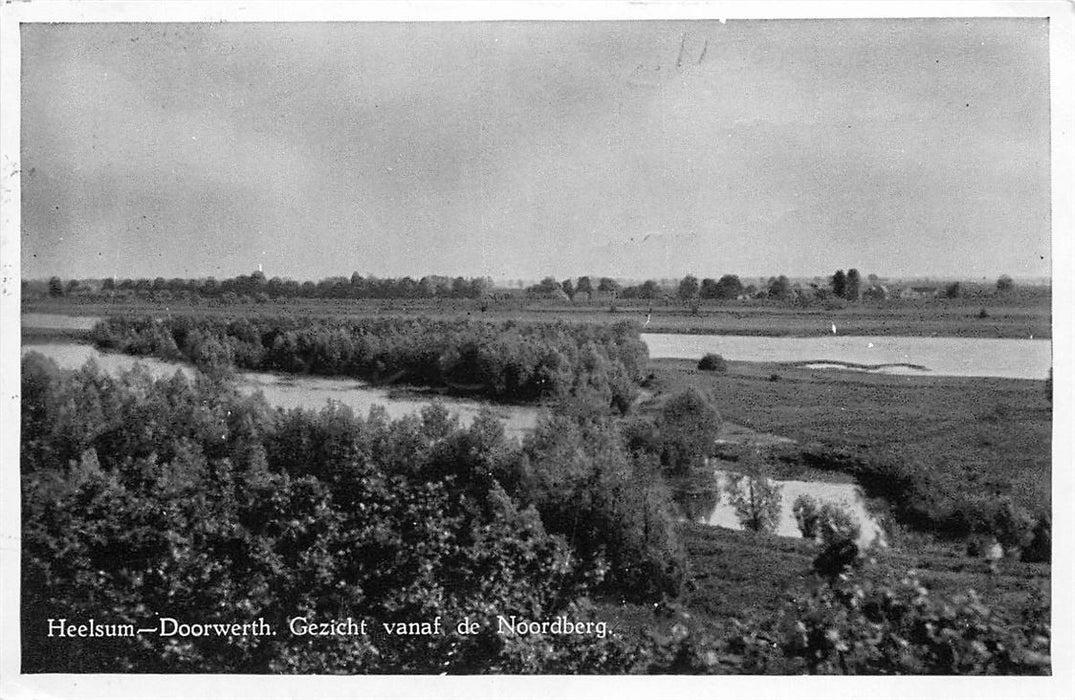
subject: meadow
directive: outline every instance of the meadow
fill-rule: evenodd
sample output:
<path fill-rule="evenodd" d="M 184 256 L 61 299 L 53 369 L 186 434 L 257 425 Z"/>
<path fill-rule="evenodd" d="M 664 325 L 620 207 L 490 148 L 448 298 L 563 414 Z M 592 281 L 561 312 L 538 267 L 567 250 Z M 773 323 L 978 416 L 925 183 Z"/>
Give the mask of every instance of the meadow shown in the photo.
<path fill-rule="evenodd" d="M 670 300 L 610 300 L 572 303 L 563 301 L 516 298 L 402 300 L 358 299 L 277 299 L 261 302 L 228 302 L 218 299 L 156 301 L 129 297 L 109 300 L 100 296 L 24 299 L 22 310 L 97 316 L 155 314 L 237 315 L 288 314 L 339 319 L 357 319 L 380 316 L 416 315 L 453 320 L 464 318 L 486 318 L 493 321 L 546 322 L 557 320 L 602 324 L 628 320 L 646 323 L 645 332 L 742 335 L 809 336 L 828 333 L 834 323 L 844 335 L 891 335 L 990 338 L 1051 338 L 1051 295 L 1037 294 L 1031 296 L 910 299 L 849 304 L 842 300 L 804 304 L 760 300 L 740 301 L 703 301 L 693 304 Z"/>

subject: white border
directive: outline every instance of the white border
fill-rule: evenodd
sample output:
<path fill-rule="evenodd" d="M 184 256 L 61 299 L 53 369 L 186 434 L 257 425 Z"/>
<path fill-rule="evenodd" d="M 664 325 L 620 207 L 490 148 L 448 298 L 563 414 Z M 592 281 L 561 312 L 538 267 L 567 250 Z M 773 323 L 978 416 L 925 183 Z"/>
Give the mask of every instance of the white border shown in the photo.
<path fill-rule="evenodd" d="M 1057 426 L 1075 426 L 1071 356 L 1075 340 L 1069 311 L 1075 290 L 1073 245 L 1073 126 L 1075 122 L 1072 87 L 1075 68 L 1075 4 L 1064 0 L 1009 2 L 948 1 L 802 2 L 310 2 L 299 3 L 198 1 L 94 2 L 0 0 L 0 159 L 0 506 L 0 699 L 34 697 L 131 698 L 239 697 L 253 695 L 263 698 L 324 697 L 359 694 L 380 697 L 597 697 L 608 694 L 701 696 L 836 697 L 906 698 L 912 696 L 1053 698 L 1075 696 L 1072 596 L 1072 557 L 1065 538 L 1073 534 L 1072 433 Z M 24 22 L 389 21 L 848 18 L 925 17 L 1049 17 L 1050 39 L 1053 196 L 1052 200 L 1055 382 L 1053 467 L 1054 538 L 1053 587 L 1053 676 L 1049 678 L 867 678 L 863 679 L 718 677 L 504 677 L 434 678 L 422 676 L 302 677 L 287 676 L 19 675 L 19 534 L 20 530 L 18 453 L 20 264 L 19 93 L 19 25 Z"/>

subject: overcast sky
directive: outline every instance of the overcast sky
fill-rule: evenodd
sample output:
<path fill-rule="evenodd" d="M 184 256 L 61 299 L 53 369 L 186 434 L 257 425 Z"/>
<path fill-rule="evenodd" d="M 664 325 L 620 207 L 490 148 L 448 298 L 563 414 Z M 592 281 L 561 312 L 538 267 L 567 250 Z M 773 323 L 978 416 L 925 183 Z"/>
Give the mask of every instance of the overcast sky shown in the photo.
<path fill-rule="evenodd" d="M 1043 19 L 928 19 L 688 22 L 190 24 L 23 25 L 22 110 L 23 276 L 231 276 L 263 266 L 267 275 L 305 279 L 357 272 L 382 276 L 444 274 L 510 279 L 593 274 L 638 278 L 695 275 L 818 275 L 849 267 L 882 275 L 1037 276 L 1050 274 L 1048 27 Z"/>

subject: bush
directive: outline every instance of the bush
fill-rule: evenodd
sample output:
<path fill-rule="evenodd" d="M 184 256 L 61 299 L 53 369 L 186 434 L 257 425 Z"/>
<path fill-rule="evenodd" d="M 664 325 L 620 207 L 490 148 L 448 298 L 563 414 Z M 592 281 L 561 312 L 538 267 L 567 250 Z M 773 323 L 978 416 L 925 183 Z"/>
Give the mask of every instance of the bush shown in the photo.
<path fill-rule="evenodd" d="M 828 545 L 845 541 L 856 542 L 860 534 L 860 525 L 851 515 L 838 505 L 830 503 L 823 503 L 818 514 L 818 534 L 822 542 Z"/>
<path fill-rule="evenodd" d="M 705 371 L 716 371 L 722 373 L 727 372 L 727 363 L 721 355 L 713 353 L 706 353 L 701 359 L 698 364 L 698 369 Z"/>
<path fill-rule="evenodd" d="M 637 601 L 650 600 L 679 593 L 685 577 L 685 555 L 674 528 L 674 510 L 670 493 L 660 477 L 660 471 L 652 456 L 631 452 L 607 414 L 559 415 L 545 419 L 525 442 L 518 492 L 523 503 L 534 504 L 549 532 L 563 536 L 579 558 L 579 566 L 588 569 L 599 590 L 615 591 L 618 596 Z"/>
<path fill-rule="evenodd" d="M 801 494 L 793 503 L 792 509 L 799 529 L 805 539 L 816 540 L 819 536 L 821 514 L 819 505 L 816 499 L 806 494 Z"/>
<path fill-rule="evenodd" d="M 706 457 L 710 456 L 722 424 L 722 419 L 709 397 L 694 387 L 689 387 L 667 399 L 661 410 L 656 425 L 661 447 L 661 462 L 674 473 L 684 474 L 701 465 Z"/>
<path fill-rule="evenodd" d="M 897 582 L 883 579 L 874 583 L 857 574 L 835 577 L 831 583 L 819 586 L 813 593 L 790 604 L 784 611 L 779 624 L 781 652 L 788 658 L 798 660 L 806 672 L 828 674 L 920 674 L 943 675 L 987 674 L 1049 674 L 1050 670 L 1048 613 L 1039 602 L 1034 603 L 1029 615 L 1022 621 L 1004 619 L 984 604 L 973 591 L 947 598 L 932 594 L 911 575 Z"/>
<path fill-rule="evenodd" d="M 1047 563 L 1051 562 L 1051 518 L 1047 514 L 1039 517 L 1033 531 L 1031 540 L 1028 546 L 1024 548 L 1021 555 L 1022 561 L 1031 562 Z"/>
<path fill-rule="evenodd" d="M 561 397 L 581 391 L 595 391 L 604 396 L 605 405 L 627 414 L 635 400 L 648 353 L 636 323 L 620 322 L 610 326 L 592 324 L 450 321 L 425 318 L 381 318 L 352 321 L 338 321 L 280 316 L 232 319 L 216 317 L 181 317 L 158 320 L 147 317 L 131 319 L 114 317 L 97 324 L 91 333 L 96 346 L 133 354 L 184 359 L 211 369 L 227 365 L 239 369 L 351 376 L 373 381 L 395 381 L 422 386 L 446 386 L 460 391 L 477 392 L 498 399 L 522 401 Z"/>
<path fill-rule="evenodd" d="M 635 650 L 614 635 L 605 639 L 552 636 L 503 637 L 487 626 L 478 635 L 455 635 L 449 621 L 515 615 L 525 619 L 594 619 L 584 600 L 596 586 L 630 585 L 637 594 L 676 581 L 667 493 L 643 469 L 633 470 L 609 425 L 582 433 L 556 424 L 524 453 L 487 413 L 462 429 L 439 408 L 393 422 L 377 410 L 364 419 L 333 403 L 321 411 L 274 411 L 259 397 L 243 397 L 226 382 L 175 377 L 155 381 L 143 368 L 111 378 L 90 365 L 76 372 L 65 372 L 31 354 L 23 360 L 22 503 L 22 659 L 25 672 L 510 673 L 576 670 L 619 672 L 633 668 Z M 59 610 L 69 618 L 142 626 L 160 614 L 202 624 L 263 619 L 284 635 L 177 639 L 153 636 L 48 640 L 46 619 Z M 350 616 L 371 622 L 444 618 L 446 634 L 430 636 L 289 637 L 287 619 L 325 620 Z M 577 458 L 543 490 L 530 479 L 527 465 L 561 466 L 563 453 Z M 550 515 L 547 529 L 536 503 Z"/>

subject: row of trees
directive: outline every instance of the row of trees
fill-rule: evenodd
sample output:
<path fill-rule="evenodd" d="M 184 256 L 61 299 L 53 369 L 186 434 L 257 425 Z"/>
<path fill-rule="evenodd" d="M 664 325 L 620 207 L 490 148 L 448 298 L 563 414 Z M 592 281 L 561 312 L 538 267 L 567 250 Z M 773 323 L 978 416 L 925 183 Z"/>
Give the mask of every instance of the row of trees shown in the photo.
<path fill-rule="evenodd" d="M 633 403 L 648 355 L 637 324 L 626 321 L 609 326 L 592 324 L 461 321 L 408 317 L 344 321 L 285 317 L 226 318 L 181 316 L 167 319 L 113 317 L 99 323 L 90 334 L 97 346 L 130 354 L 187 360 L 209 371 L 230 368 L 348 376 L 380 382 L 388 381 L 474 391 L 496 399 L 524 401 L 562 397 L 582 392 L 600 394 L 606 403 L 625 413 Z"/>
<path fill-rule="evenodd" d="M 269 279 L 261 271 L 220 280 L 214 278 L 194 279 L 173 278 L 105 279 L 98 285 L 74 279 L 65 281 L 55 276 L 49 279 L 43 293 L 53 298 L 84 294 L 129 295 L 161 299 L 177 298 L 261 301 L 298 298 L 347 299 L 475 299 L 489 296 L 495 292 L 491 279 L 436 276 L 391 278 L 363 277 L 356 272 L 349 277 L 329 277 L 316 282 L 302 282 L 276 277 Z M 626 286 L 611 277 L 592 278 L 587 276 L 559 281 L 550 276 L 527 288 L 528 295 L 541 298 L 565 298 L 571 300 L 589 300 L 596 295 L 623 299 L 656 300 L 672 297 L 681 300 L 734 300 L 742 296 L 786 300 L 800 295 L 802 290 L 792 284 L 786 275 L 772 276 L 762 286 L 744 285 L 738 276 L 729 274 L 716 279 L 687 275 L 673 288 L 666 288 L 654 280 Z M 877 277 L 871 274 L 865 282 L 857 269 L 837 270 L 827 284 L 813 282 L 807 287 L 810 295 L 823 298 L 830 296 L 851 301 L 877 295 L 880 289 Z M 942 296 L 958 299 L 965 291 L 960 281 L 946 284 Z M 1003 275 L 996 281 L 996 293 L 1011 293 L 1015 288 L 1011 277 Z M 24 295 L 32 293 L 32 286 L 24 281 Z"/>
<path fill-rule="evenodd" d="M 218 298 L 227 295 L 254 297 L 287 298 L 379 299 L 478 298 L 492 291 L 492 281 L 485 277 L 473 278 L 437 276 L 390 278 L 363 277 L 356 272 L 349 277 L 327 277 L 317 282 L 311 281 L 300 282 L 278 277 L 267 278 L 262 272 L 256 271 L 251 274 L 218 280 L 212 277 L 197 279 L 172 278 L 104 279 L 101 283 L 100 292 L 106 294 L 119 292 L 145 296 L 164 293 L 175 295 L 196 295 L 208 298 Z M 63 281 L 60 277 L 51 277 L 46 288 L 50 297 L 60 297 L 89 290 L 87 284 L 78 280 Z"/>

